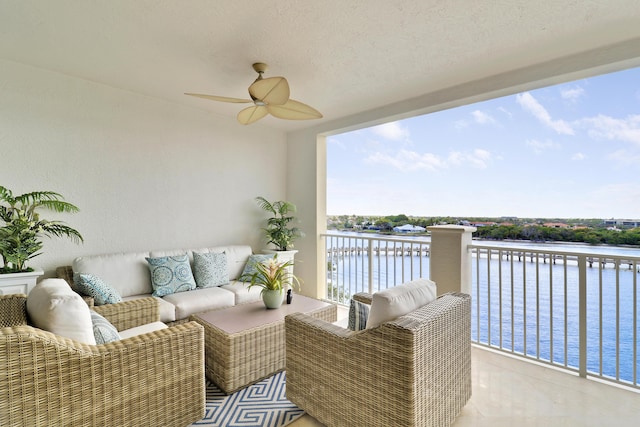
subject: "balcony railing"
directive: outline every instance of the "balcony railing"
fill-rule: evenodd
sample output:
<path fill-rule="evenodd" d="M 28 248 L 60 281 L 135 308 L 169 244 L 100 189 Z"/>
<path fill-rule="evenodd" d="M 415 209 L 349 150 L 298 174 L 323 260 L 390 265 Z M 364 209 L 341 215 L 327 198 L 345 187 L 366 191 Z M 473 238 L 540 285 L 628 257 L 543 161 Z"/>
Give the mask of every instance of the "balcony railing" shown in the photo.
<path fill-rule="evenodd" d="M 638 278 L 640 274 L 640 256 L 544 249 L 513 245 L 499 247 L 472 243 L 468 249 L 471 253 L 471 289 L 463 290 L 472 294 L 472 339 L 476 344 L 589 377 L 593 377 L 639 389 L 640 345 Z M 324 235 L 327 272 L 327 298 L 338 303 L 346 304 L 355 292 L 372 292 L 394 286 L 419 277 L 429 277 L 430 243 L 427 239 L 350 235 L 337 233 Z"/>

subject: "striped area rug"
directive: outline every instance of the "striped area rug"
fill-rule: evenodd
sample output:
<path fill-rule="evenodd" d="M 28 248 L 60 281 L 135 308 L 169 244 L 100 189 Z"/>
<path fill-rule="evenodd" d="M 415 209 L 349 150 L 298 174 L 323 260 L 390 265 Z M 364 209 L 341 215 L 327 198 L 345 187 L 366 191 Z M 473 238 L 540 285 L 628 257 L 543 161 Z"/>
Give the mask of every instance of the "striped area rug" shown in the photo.
<path fill-rule="evenodd" d="M 208 381 L 206 395 L 206 411 L 204 419 L 190 426 L 223 427 L 283 427 L 303 415 L 305 412 L 287 400 L 285 394 L 285 371 L 277 373 L 273 376 L 237 392 L 227 396 L 212 383 Z"/>

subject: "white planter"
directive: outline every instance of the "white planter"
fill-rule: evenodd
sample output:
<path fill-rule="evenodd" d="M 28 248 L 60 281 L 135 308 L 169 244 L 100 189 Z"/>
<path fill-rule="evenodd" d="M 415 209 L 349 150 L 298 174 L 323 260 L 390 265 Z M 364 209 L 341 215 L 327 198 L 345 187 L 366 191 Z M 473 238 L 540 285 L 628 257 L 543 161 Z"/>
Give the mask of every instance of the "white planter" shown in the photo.
<path fill-rule="evenodd" d="M 0 274 L 0 295 L 19 294 L 23 294 L 28 295 L 31 290 L 35 287 L 38 277 L 44 274 L 43 270 L 39 269 L 35 269 L 31 272 Z"/>

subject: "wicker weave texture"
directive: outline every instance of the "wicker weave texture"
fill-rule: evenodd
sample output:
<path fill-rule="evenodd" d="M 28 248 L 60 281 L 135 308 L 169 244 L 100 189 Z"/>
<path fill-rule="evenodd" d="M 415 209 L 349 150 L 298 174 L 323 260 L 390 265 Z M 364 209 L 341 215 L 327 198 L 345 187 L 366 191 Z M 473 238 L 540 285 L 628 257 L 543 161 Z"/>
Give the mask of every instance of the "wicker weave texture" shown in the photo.
<path fill-rule="evenodd" d="M 185 426 L 204 417 L 205 402 L 204 359 L 204 331 L 200 325 L 193 322 L 103 345 L 85 345 L 27 325 L 0 328 L 0 426 Z M 4 312 L 7 298 L 0 298 L 0 312 Z M 134 314 L 130 318 L 141 317 Z"/>
<path fill-rule="evenodd" d="M 326 426 L 373 427 L 442 427 L 450 425 L 471 396 L 470 296 L 463 294 L 446 294 L 429 304 L 407 315 L 369 330 L 353 332 L 299 313 L 288 316 L 285 321 L 286 339 L 287 398 Z"/>
<path fill-rule="evenodd" d="M 233 334 L 229 334 L 201 319 L 196 315 L 191 318 L 202 324 L 205 330 L 205 368 L 206 376 L 220 387 L 225 393 L 230 394 L 246 386 L 268 377 L 285 368 L 285 338 L 284 321 L 266 324 L 259 327 L 246 330 Z M 327 322 L 334 322 L 337 317 L 337 307 L 333 304 L 309 313 L 310 317 L 321 319 Z"/>

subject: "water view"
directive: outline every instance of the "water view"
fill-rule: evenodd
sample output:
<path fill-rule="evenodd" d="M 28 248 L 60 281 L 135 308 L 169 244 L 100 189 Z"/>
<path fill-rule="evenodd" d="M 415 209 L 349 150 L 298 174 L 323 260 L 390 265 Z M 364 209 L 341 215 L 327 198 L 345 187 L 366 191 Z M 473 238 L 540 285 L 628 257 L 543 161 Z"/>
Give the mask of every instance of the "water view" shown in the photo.
<path fill-rule="evenodd" d="M 582 255 L 587 259 L 585 275 L 586 317 L 586 362 L 588 371 L 604 377 L 619 378 L 621 382 L 637 383 L 640 347 L 637 343 L 639 310 L 637 286 L 640 264 L 640 250 L 631 248 L 558 243 L 503 242 L 474 240 L 474 257 L 472 265 L 472 339 L 476 342 L 577 371 L 579 364 L 579 299 L 580 283 L 578 257 Z M 364 291 L 369 292 L 394 286 L 419 277 L 429 277 L 429 238 L 421 236 L 395 236 L 401 243 L 388 236 L 363 233 L 340 232 L 327 239 L 329 297 L 346 303 L 353 293 Z M 369 250 L 372 255 L 372 262 L 369 268 Z"/>

